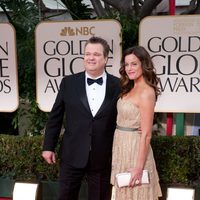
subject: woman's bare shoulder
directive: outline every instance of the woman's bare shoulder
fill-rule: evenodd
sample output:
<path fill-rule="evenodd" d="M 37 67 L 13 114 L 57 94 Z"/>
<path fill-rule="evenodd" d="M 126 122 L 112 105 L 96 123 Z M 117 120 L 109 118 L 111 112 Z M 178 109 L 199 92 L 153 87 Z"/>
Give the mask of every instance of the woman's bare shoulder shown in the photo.
<path fill-rule="evenodd" d="M 141 89 L 140 98 L 141 102 L 152 101 L 154 102 L 155 100 L 155 92 L 153 88 L 148 85 L 146 85 Z"/>

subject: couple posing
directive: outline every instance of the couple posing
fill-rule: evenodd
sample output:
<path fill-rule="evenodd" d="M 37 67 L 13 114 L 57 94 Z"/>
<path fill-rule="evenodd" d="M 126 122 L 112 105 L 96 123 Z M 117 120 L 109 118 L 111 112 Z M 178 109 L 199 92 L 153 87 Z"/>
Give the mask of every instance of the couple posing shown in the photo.
<path fill-rule="evenodd" d="M 88 185 L 88 200 L 111 200 L 112 186 L 115 185 L 115 200 L 156 200 L 161 195 L 158 176 L 152 151 L 150 145 L 155 103 L 160 90 L 156 87 L 158 82 L 150 56 L 144 48 L 138 46 L 127 49 L 123 54 L 120 71 L 121 78 L 119 79 L 107 73 L 105 70 L 109 52 L 109 46 L 104 39 L 97 37 L 91 37 L 85 45 L 84 60 L 85 71 L 80 73 L 64 77 L 61 82 L 59 91 L 48 120 L 46 127 L 42 157 L 50 164 L 56 163 L 56 159 L 54 151 L 59 137 L 62 124 L 64 119 L 65 132 L 62 139 L 59 184 L 59 200 L 78 200 L 79 192 L 83 178 L 86 177 Z M 128 186 L 119 188 L 116 182 L 115 174 L 127 171 L 131 172 L 131 178 Z M 145 185 L 141 183 L 143 169 L 148 169 L 149 175 L 150 183 Z"/>

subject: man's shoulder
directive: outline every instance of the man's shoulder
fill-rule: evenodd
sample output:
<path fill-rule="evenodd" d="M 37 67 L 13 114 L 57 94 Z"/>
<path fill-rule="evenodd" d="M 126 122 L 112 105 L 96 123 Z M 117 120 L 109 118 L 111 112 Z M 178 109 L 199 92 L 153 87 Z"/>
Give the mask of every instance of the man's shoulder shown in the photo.
<path fill-rule="evenodd" d="M 108 83 L 110 86 L 111 87 L 118 93 L 120 93 L 121 88 L 120 90 L 121 87 L 120 84 L 120 79 L 117 77 L 111 74 L 108 74 L 107 72 L 107 77 Z"/>
<path fill-rule="evenodd" d="M 108 78 L 114 81 L 118 82 L 119 80 L 120 79 L 116 76 L 109 73 L 107 73 Z"/>
<path fill-rule="evenodd" d="M 113 84 L 113 87 L 115 87 L 119 88 L 120 86 L 120 79 L 117 77 L 111 74 L 107 74 L 108 84 L 109 82 L 112 86 Z"/>
<path fill-rule="evenodd" d="M 80 77 L 84 76 L 84 72 L 79 72 L 79 73 L 67 75 L 63 77 L 63 81 L 70 81 L 75 80 Z"/>

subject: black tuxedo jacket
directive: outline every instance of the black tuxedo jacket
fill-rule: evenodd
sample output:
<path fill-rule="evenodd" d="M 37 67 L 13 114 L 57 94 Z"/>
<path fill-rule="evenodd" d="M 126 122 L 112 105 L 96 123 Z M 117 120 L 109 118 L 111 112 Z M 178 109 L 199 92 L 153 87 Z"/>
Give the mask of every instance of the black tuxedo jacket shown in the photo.
<path fill-rule="evenodd" d="M 91 162 L 94 169 L 101 169 L 111 164 L 111 160 L 113 136 L 116 125 L 116 114 L 117 116 L 116 104 L 120 90 L 119 83 L 119 79 L 107 73 L 106 93 L 104 100 L 96 115 L 93 117 L 91 112 L 89 106 L 86 94 L 85 83 L 85 72 L 80 73 L 64 77 L 61 82 L 59 91 L 51 112 L 46 126 L 43 150 L 54 151 L 60 134 L 63 118 L 64 116 L 64 124 L 65 130 L 62 141 L 61 148 L 61 160 L 71 166 L 78 168 L 82 168 L 86 166 L 90 155 Z"/>

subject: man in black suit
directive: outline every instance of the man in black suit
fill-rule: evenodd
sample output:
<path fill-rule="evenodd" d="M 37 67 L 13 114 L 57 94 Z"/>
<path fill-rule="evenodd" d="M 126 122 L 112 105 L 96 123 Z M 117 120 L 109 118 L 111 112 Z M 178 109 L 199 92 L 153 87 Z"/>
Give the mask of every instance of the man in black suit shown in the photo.
<path fill-rule="evenodd" d="M 56 160 L 54 151 L 59 137 L 64 115 L 65 115 L 64 125 L 65 129 L 61 146 L 61 157 L 59 183 L 60 185 L 59 200 L 78 200 L 79 192 L 83 178 L 86 175 L 88 183 L 88 200 L 111 200 L 111 194 L 110 176 L 111 166 L 111 160 L 113 137 L 116 124 L 116 103 L 120 90 L 119 79 L 109 74 L 104 70 L 108 59 L 109 46 L 104 39 L 97 37 L 92 37 L 86 42 L 84 60 L 85 71 L 77 74 L 67 76 L 62 79 L 59 91 L 48 120 L 46 127 L 42 157 L 50 164 L 55 163 Z"/>

